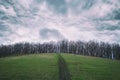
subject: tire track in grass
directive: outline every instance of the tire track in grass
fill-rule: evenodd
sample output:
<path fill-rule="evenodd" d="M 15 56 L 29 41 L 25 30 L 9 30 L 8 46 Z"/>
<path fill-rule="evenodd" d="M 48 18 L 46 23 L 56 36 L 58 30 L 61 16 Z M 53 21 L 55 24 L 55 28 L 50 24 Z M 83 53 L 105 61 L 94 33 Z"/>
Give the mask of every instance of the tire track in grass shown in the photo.
<path fill-rule="evenodd" d="M 59 71 L 59 80 L 71 80 L 69 70 L 65 60 L 64 59 L 59 53 L 58 55 L 58 59 Z"/>

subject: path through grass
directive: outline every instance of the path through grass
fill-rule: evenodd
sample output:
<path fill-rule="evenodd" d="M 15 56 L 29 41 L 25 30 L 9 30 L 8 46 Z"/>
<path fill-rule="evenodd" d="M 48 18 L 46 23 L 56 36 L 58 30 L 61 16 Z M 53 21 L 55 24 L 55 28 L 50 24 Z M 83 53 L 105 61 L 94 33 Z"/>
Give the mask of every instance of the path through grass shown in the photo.
<path fill-rule="evenodd" d="M 59 80 L 71 80 L 70 75 L 66 62 L 63 57 L 59 54 L 58 55 L 58 59 L 59 71 Z"/>

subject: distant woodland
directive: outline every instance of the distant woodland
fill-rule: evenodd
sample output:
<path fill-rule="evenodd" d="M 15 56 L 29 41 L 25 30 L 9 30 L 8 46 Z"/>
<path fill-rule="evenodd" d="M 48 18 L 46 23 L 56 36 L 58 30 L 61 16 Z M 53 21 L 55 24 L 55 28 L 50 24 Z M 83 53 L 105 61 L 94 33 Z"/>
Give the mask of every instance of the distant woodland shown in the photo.
<path fill-rule="evenodd" d="M 111 44 L 103 42 L 89 41 L 90 42 L 75 41 L 61 40 L 63 41 L 56 42 L 40 43 L 28 43 L 26 42 L 13 44 L 11 45 L 0 45 L 0 57 L 10 56 L 15 55 L 32 54 L 48 53 L 63 53 L 76 54 L 83 55 L 92 56 L 105 58 L 114 59 L 120 59 L 120 45 L 118 44 L 114 44 L 116 43 Z"/>

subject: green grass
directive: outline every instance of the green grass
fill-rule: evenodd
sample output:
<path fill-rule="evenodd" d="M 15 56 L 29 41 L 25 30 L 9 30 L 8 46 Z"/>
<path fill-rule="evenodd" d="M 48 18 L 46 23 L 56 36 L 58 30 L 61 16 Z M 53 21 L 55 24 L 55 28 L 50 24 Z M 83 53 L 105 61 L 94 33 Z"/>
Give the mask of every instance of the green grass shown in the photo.
<path fill-rule="evenodd" d="M 31 55 L 17 56 L 10 57 L 0 58 L 0 80 L 59 80 L 59 70 L 58 61 L 58 56 L 55 54 L 35 54 Z M 70 54 L 62 54 L 62 56 L 66 63 L 68 69 L 70 73 L 71 80 L 120 80 L 120 61 L 116 60 L 112 60 L 100 58 L 85 56 L 76 55 Z"/>
<path fill-rule="evenodd" d="M 62 54 L 63 58 L 66 60 L 69 70 L 69 71 L 71 75 L 71 79 L 74 80 L 120 80 L 120 61 L 115 60 L 111 60 L 100 58 L 85 56 L 76 55 L 68 54 L 70 55 L 66 54 Z"/>
<path fill-rule="evenodd" d="M 58 72 L 57 57 L 55 54 L 36 54 L 32 55 L 28 55 L 16 57 L 11 57 L 1 58 L 0 61 L 0 80 L 57 80 L 58 78 Z"/>

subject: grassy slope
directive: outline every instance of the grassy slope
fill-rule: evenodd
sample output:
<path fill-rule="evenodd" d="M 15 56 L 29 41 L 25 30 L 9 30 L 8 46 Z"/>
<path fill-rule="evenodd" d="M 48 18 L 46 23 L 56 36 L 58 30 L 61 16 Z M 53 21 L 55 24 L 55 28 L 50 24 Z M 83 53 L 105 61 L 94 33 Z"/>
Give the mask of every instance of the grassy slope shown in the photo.
<path fill-rule="evenodd" d="M 120 80 L 120 61 L 115 60 L 111 60 L 99 58 L 91 57 L 86 56 L 85 58 L 85 56 L 75 55 L 62 54 L 62 55 L 66 61 L 68 65 L 71 76 L 71 79 L 74 80 Z"/>
<path fill-rule="evenodd" d="M 58 78 L 58 72 L 57 57 L 55 54 L 37 54 L 33 55 L 28 55 L 16 57 L 11 57 L 1 58 L 0 61 L 0 80 L 57 80 Z"/>
<path fill-rule="evenodd" d="M 57 61 L 58 59 L 56 54 L 36 54 L 34 55 L 28 55 L 16 57 L 12 57 L 0 58 L 0 80 L 59 80 L 59 70 Z M 62 54 L 63 58 L 64 58 L 68 65 L 69 71 L 71 75 L 71 79 L 74 80 L 120 80 L 120 75 L 119 77 L 120 71 L 120 61 L 115 60 L 111 60 L 99 58 L 85 56 L 66 54 Z"/>

